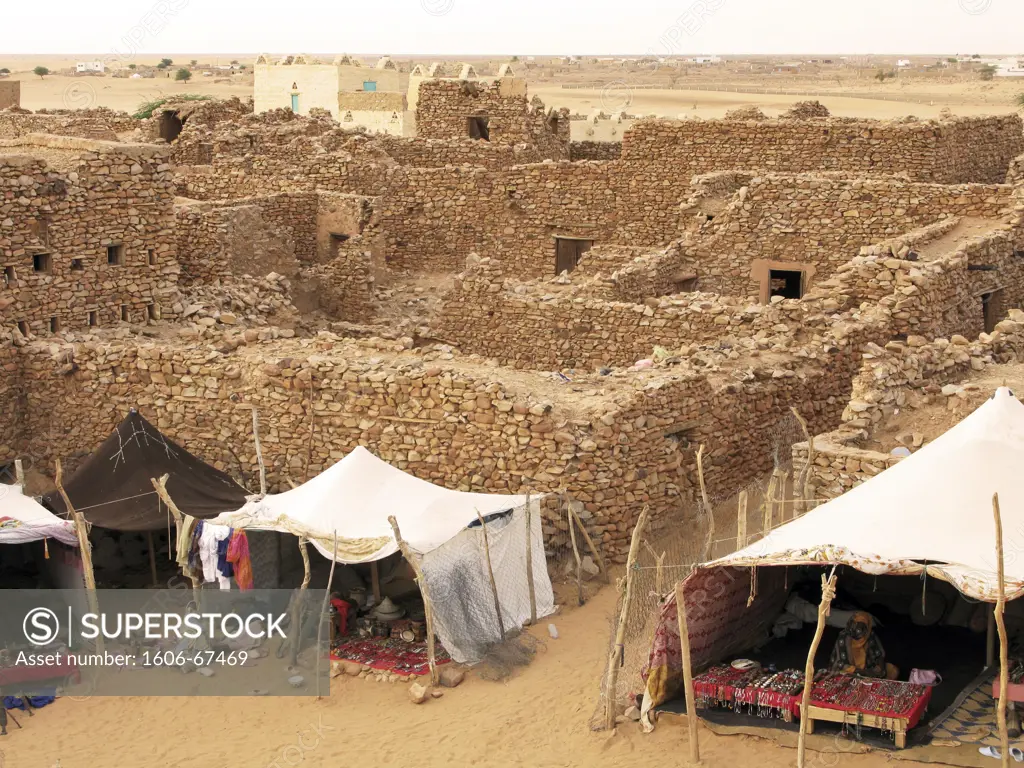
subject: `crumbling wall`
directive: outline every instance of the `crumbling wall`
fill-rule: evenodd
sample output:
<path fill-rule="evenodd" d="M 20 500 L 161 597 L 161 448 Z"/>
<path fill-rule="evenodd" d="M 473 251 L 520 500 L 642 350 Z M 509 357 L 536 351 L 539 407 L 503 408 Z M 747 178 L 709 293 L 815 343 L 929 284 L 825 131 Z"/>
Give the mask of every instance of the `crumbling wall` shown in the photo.
<path fill-rule="evenodd" d="M 544 157 L 557 160 L 569 158 L 570 126 L 568 109 L 546 111 L 542 103 L 532 103 L 527 100 L 525 82 L 514 78 L 503 78 L 490 82 L 440 79 L 423 81 L 420 85 L 417 107 L 417 131 L 419 137 L 439 139 L 459 139 L 471 136 L 467 121 L 472 117 L 486 117 L 490 143 L 514 145 L 524 143 L 536 146 Z"/>
<path fill-rule="evenodd" d="M 178 266 L 175 259 L 172 180 L 164 149 L 155 146 L 106 143 L 59 137 L 28 137 L 0 150 L 16 154 L 0 154 L 0 222 L 9 222 L 0 237 L 0 262 L 6 273 L 0 288 L 0 322 L 6 331 L 40 333 L 130 321 L 137 322 L 168 315 L 176 296 Z"/>
<path fill-rule="evenodd" d="M 570 146 L 570 152 L 569 159 L 573 161 L 584 160 L 610 161 L 620 159 L 622 146 L 621 142 L 603 141 L 586 141 L 571 141 Z"/>
<path fill-rule="evenodd" d="M 998 220 L 1008 218 L 1013 208 L 1012 187 L 1004 185 L 949 185 L 909 183 L 897 180 L 843 178 L 832 175 L 798 175 L 770 174 L 753 178 L 692 243 L 703 289 L 731 295 L 756 296 L 761 288 L 752 271 L 756 261 L 814 265 L 816 280 L 826 279 L 865 245 L 887 240 L 947 217 L 965 216 Z"/>
<path fill-rule="evenodd" d="M 0 79 L 0 110 L 15 108 L 20 108 L 20 81 L 12 80 Z"/>
<path fill-rule="evenodd" d="M 976 183 L 1003 183 L 1011 160 L 1024 152 L 1024 124 L 1018 115 L 959 118 L 941 121 L 789 120 L 746 121 L 718 120 L 643 120 L 633 125 L 623 136 L 622 159 L 650 166 L 657 175 L 671 172 L 683 178 L 718 170 L 753 169 L 786 173 L 841 171 L 856 174 L 907 174 L 915 181 L 945 184 Z"/>

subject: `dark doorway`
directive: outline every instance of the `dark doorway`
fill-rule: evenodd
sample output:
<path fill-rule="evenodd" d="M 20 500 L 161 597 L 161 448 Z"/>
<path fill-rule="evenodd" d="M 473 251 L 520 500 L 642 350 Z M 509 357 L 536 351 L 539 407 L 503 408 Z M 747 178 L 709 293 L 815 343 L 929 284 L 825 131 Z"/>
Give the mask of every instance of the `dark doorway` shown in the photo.
<path fill-rule="evenodd" d="M 802 279 L 803 275 L 802 271 L 778 270 L 769 270 L 769 298 L 775 296 L 781 296 L 787 299 L 797 299 L 801 298 L 803 291 Z"/>
<path fill-rule="evenodd" d="M 989 293 L 985 293 L 981 296 L 983 312 L 984 328 L 985 333 L 992 333 L 1003 314 L 1003 289 L 999 289 Z"/>
<path fill-rule="evenodd" d="M 183 122 L 175 111 L 167 110 L 162 113 L 159 124 L 159 131 L 161 139 L 169 143 L 177 139 L 183 128 Z"/>
<path fill-rule="evenodd" d="M 467 118 L 467 126 L 468 134 L 471 139 L 481 139 L 486 141 L 490 141 L 489 134 L 489 118 L 477 116 Z"/>
<path fill-rule="evenodd" d="M 566 271 L 571 272 L 575 270 L 583 254 L 593 246 L 593 241 L 573 238 L 556 238 L 556 276 Z"/>

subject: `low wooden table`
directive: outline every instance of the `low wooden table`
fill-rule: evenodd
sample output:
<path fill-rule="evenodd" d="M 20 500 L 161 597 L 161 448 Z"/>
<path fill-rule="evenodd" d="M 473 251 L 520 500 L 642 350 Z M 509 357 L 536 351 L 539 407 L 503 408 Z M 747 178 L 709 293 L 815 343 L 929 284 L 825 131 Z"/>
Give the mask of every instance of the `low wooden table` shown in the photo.
<path fill-rule="evenodd" d="M 824 721 L 863 727 L 882 728 L 895 734 L 895 746 L 901 749 L 906 747 L 907 732 L 909 728 L 909 718 L 885 718 L 870 714 L 865 714 L 815 706 L 811 704 L 808 709 L 808 718 L 806 728 L 806 732 L 811 735 L 814 731 L 815 721 Z"/>

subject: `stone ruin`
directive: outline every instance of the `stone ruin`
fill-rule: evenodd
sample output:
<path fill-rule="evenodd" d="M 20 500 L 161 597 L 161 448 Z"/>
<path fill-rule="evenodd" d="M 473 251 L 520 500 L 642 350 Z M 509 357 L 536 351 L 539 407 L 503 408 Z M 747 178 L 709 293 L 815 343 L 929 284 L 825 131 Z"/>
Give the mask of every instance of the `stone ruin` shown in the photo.
<path fill-rule="evenodd" d="M 708 491 L 724 499 L 773 468 L 777 426 L 796 407 L 818 437 L 813 485 L 828 494 L 873 463 L 845 455 L 901 402 L 906 387 L 939 386 L 1024 350 L 1024 235 L 1019 168 L 1024 167 L 1024 128 L 1018 116 L 898 122 L 834 119 L 804 106 L 782 119 L 642 120 L 628 129 L 617 152 L 598 145 L 573 153 L 566 112 L 548 110 L 507 77 L 498 83 L 426 79 L 420 90 L 418 138 L 379 136 L 346 129 L 325 115 L 259 114 L 237 101 L 167 105 L 145 121 L 110 112 L 0 113 L 0 365 L 0 462 L 31 454 L 40 467 L 91 450 L 131 406 L 200 457 L 252 487 L 258 474 L 250 412 L 258 408 L 269 488 L 279 491 L 306 480 L 361 444 L 405 471 L 452 488 L 495 492 L 566 491 L 580 502 L 586 527 L 611 560 L 623 561 L 631 529 L 644 504 L 661 520 L 695 493 L 695 452 L 702 444 Z M 545 512 L 545 533 L 552 542 L 565 537 L 566 522 L 553 507 Z M 794 446 L 794 465 L 806 460 L 807 444 Z"/>

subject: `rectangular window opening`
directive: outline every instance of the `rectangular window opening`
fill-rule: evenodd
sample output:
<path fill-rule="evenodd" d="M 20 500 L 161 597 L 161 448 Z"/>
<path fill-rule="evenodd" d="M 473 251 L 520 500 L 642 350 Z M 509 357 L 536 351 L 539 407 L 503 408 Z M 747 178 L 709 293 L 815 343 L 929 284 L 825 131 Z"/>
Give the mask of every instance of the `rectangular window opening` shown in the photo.
<path fill-rule="evenodd" d="M 489 117 L 472 116 L 467 119 L 467 128 L 468 134 L 471 139 L 478 139 L 486 141 L 490 141 L 489 132 Z"/>
<path fill-rule="evenodd" d="M 16 282 L 16 272 L 14 266 L 8 266 L 4 268 L 4 285 L 9 286 Z"/>
<path fill-rule="evenodd" d="M 49 328 L 51 333 L 58 333 L 61 329 L 60 319 L 55 316 L 50 318 L 49 323 Z"/>
<path fill-rule="evenodd" d="M 106 249 L 107 251 L 107 261 L 108 265 L 123 265 L 124 261 L 124 246 L 120 244 L 116 244 L 112 245 L 108 245 Z"/>
<path fill-rule="evenodd" d="M 29 327 L 27 322 L 23 320 L 17 322 L 17 327 L 22 336 L 27 338 L 29 334 Z"/>
<path fill-rule="evenodd" d="M 556 237 L 556 276 L 566 272 L 571 272 L 576 269 L 583 254 L 593 247 L 594 241 L 574 238 L 562 238 Z"/>
<path fill-rule="evenodd" d="M 803 272 L 798 270 L 779 270 L 771 269 L 769 273 L 769 297 L 780 296 L 787 299 L 800 299 L 803 294 Z"/>
<path fill-rule="evenodd" d="M 88 327 L 96 327 L 99 325 L 98 318 L 98 313 L 96 310 L 88 311 Z"/>
<path fill-rule="evenodd" d="M 155 266 L 156 262 L 155 249 L 147 249 L 147 260 L 149 266 Z"/>
<path fill-rule="evenodd" d="M 148 320 L 152 321 L 156 321 L 158 318 L 157 308 L 155 304 L 148 304 L 147 307 L 147 316 Z"/>
<path fill-rule="evenodd" d="M 129 309 L 127 304 L 120 304 L 120 318 L 122 322 L 129 322 Z"/>
<path fill-rule="evenodd" d="M 84 267 L 82 259 L 75 258 L 71 260 L 71 271 L 83 271 Z"/>
<path fill-rule="evenodd" d="M 52 270 L 52 263 L 51 254 L 47 253 L 38 253 L 33 255 L 33 271 L 39 273 L 50 273 Z"/>

